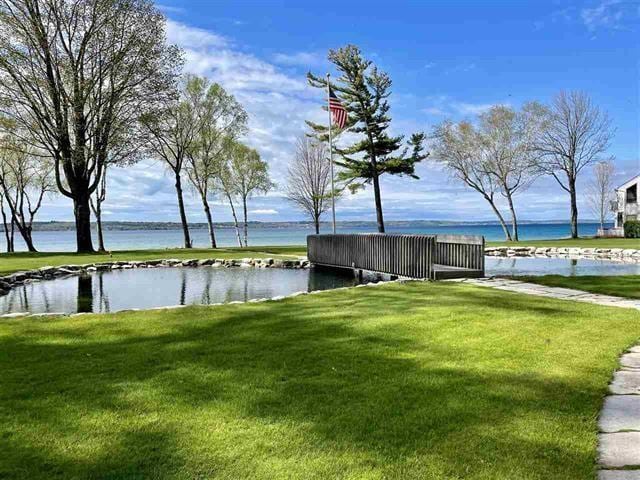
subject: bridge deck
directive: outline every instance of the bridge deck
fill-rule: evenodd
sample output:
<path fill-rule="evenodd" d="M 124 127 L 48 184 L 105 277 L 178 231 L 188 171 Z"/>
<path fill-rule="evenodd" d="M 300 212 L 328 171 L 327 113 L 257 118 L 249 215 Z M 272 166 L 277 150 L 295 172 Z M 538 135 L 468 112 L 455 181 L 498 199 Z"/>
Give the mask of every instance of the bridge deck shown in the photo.
<path fill-rule="evenodd" d="M 485 273 L 481 270 L 437 264 L 433 264 L 433 274 L 434 280 L 440 280 L 460 278 L 476 278 L 483 277 Z"/>

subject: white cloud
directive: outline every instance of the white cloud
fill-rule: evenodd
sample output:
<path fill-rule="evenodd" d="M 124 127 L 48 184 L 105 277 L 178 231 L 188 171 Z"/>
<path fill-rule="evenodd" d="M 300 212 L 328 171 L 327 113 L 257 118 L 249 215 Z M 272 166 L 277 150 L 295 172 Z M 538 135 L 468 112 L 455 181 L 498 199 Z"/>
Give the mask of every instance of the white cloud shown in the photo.
<path fill-rule="evenodd" d="M 292 54 L 280 53 L 275 54 L 273 58 L 276 63 L 283 65 L 309 67 L 322 65 L 326 63 L 326 54 L 318 52 L 297 52 Z"/>
<path fill-rule="evenodd" d="M 425 100 L 428 105 L 422 109 L 422 112 L 431 116 L 448 116 L 452 117 L 467 116 L 474 116 L 482 113 L 488 110 L 495 105 L 508 105 L 508 102 L 497 102 L 491 103 L 483 102 L 479 103 L 465 102 L 454 99 L 446 95 L 427 96 Z"/>
<path fill-rule="evenodd" d="M 166 14 L 182 14 L 186 13 L 186 11 L 183 7 L 179 7 L 161 4 L 156 4 L 156 7 L 160 10 Z"/>
<path fill-rule="evenodd" d="M 600 27 L 617 29 L 622 27 L 624 20 L 634 14 L 637 19 L 638 15 L 638 4 L 635 2 L 631 2 L 619 0 L 605 0 L 590 8 L 585 8 L 580 11 L 580 16 L 585 26 L 592 32 Z"/>
<path fill-rule="evenodd" d="M 188 45 L 192 48 L 216 48 L 228 46 L 228 42 L 224 37 L 203 29 L 187 26 L 181 23 L 168 19 L 166 26 L 166 32 L 169 43 L 174 43 L 180 46 Z"/>
<path fill-rule="evenodd" d="M 479 103 L 477 104 L 473 103 L 459 102 L 455 102 L 450 106 L 461 115 L 477 115 L 485 112 L 495 105 L 490 103 Z"/>
<path fill-rule="evenodd" d="M 277 215 L 279 212 L 275 209 L 257 209 L 253 210 L 250 210 L 249 213 L 251 213 L 259 215 Z"/>

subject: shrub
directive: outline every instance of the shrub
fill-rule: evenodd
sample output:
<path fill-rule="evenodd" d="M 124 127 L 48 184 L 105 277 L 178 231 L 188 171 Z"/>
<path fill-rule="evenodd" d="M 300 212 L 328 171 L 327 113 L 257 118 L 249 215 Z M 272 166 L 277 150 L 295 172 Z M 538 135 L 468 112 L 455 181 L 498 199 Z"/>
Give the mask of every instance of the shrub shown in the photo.
<path fill-rule="evenodd" d="M 636 220 L 629 220 L 624 223 L 624 234 L 625 238 L 640 238 L 640 221 Z"/>

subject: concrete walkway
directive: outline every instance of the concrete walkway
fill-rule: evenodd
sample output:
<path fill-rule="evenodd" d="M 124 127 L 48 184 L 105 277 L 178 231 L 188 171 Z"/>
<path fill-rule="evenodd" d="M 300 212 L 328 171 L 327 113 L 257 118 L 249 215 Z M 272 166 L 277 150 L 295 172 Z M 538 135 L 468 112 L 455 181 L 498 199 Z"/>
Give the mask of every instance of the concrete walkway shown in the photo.
<path fill-rule="evenodd" d="M 591 293 L 579 290 L 547 286 L 523 282 L 515 280 L 502 278 L 472 278 L 472 279 L 450 280 L 465 283 L 521 293 L 559 299 L 576 301 L 608 306 L 627 308 L 634 308 L 640 310 L 640 300 L 631 299 Z"/>
<path fill-rule="evenodd" d="M 598 463 L 601 468 L 598 473 L 598 480 L 640 480 L 640 346 L 634 346 L 620 358 L 621 368 L 615 372 L 613 380 L 609 386 L 610 394 L 605 399 L 598 423 L 599 430 L 598 439 Z M 507 279 L 495 278 L 462 279 L 461 282 L 515 292 L 552 298 L 584 302 L 608 306 L 640 309 L 640 301 L 629 299 L 589 293 L 577 290 L 544 286 Z"/>

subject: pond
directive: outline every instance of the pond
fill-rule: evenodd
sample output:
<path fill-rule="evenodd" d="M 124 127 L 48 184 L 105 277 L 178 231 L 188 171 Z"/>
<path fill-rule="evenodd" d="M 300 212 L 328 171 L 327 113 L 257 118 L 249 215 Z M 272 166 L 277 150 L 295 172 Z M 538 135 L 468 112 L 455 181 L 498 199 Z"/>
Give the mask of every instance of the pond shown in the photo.
<path fill-rule="evenodd" d="M 640 263 L 625 263 L 608 260 L 592 259 L 577 259 L 530 257 L 485 257 L 485 271 L 488 276 L 533 276 L 553 274 L 567 276 L 592 275 L 602 276 L 621 275 L 640 275 Z"/>
<path fill-rule="evenodd" d="M 355 285 L 359 282 L 353 276 L 338 272 L 314 269 L 206 268 L 175 267 L 171 268 L 116 270 L 91 273 L 29 283 L 15 287 L 6 295 L 0 297 L 0 314 L 23 312 L 38 313 L 72 313 L 85 312 L 104 313 L 136 308 L 141 309 L 179 305 L 196 305 L 276 297 L 300 291 L 324 290 Z"/>
<path fill-rule="evenodd" d="M 24 312 L 37 313 L 72 313 L 85 312 L 104 313 L 132 309 L 145 309 L 178 305 L 196 305 L 267 298 L 288 295 L 294 292 L 324 290 L 356 285 L 359 281 L 347 271 L 311 269 L 251 268 L 172 267 L 167 268 L 112 270 L 94 272 L 29 283 L 15 287 L 7 294 L 0 297 L 0 314 Z M 640 263 L 625 263 L 592 259 L 578 259 L 511 257 L 486 257 L 486 275 L 535 275 L 556 274 L 568 276 L 583 275 L 640 275 Z"/>

